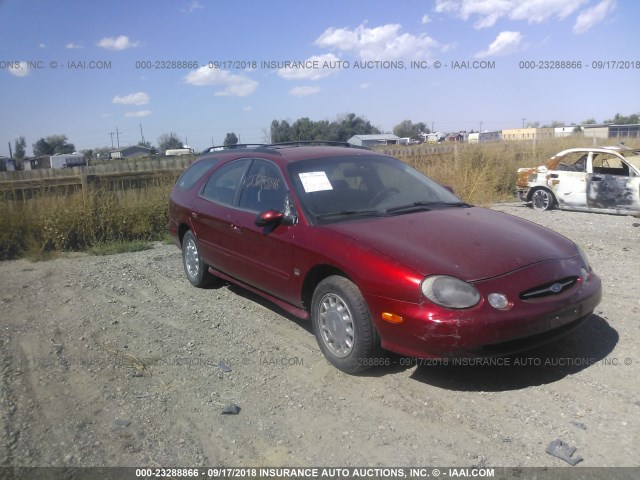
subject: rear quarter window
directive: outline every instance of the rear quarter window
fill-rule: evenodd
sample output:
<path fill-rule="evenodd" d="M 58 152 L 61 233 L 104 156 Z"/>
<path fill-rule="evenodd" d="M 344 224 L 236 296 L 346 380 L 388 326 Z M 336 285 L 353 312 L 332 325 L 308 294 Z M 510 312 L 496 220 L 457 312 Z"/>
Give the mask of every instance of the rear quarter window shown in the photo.
<path fill-rule="evenodd" d="M 194 163 L 183 172 L 176 184 L 176 188 L 183 190 L 187 190 L 194 186 L 211 168 L 217 164 L 220 160 L 215 158 L 204 159 Z"/>

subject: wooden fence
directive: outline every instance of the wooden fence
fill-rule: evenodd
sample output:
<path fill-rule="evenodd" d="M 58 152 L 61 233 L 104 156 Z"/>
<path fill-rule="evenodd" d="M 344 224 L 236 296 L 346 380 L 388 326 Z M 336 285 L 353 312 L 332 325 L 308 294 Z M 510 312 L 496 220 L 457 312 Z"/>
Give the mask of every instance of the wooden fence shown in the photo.
<path fill-rule="evenodd" d="M 182 170 L 195 160 L 195 156 L 181 156 L 156 159 L 141 159 L 115 160 L 107 164 L 59 169 L 42 169 L 7 172 L 0 172 L 0 197 L 10 201 L 23 200 L 44 194 L 66 192 L 83 191 L 89 187 L 98 186 L 105 187 L 111 190 L 126 190 L 140 188 L 169 179 L 175 180 Z"/>

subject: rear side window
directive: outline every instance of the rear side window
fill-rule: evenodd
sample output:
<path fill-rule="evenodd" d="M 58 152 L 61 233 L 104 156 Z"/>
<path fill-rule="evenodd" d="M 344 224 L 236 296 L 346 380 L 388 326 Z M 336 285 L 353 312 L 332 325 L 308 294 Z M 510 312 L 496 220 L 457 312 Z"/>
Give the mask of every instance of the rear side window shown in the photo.
<path fill-rule="evenodd" d="M 187 190 L 194 186 L 202 177 L 206 172 L 210 170 L 213 166 L 219 162 L 220 159 L 212 158 L 210 159 L 205 159 L 195 162 L 185 170 L 178 180 L 176 187 L 181 190 Z"/>
<path fill-rule="evenodd" d="M 201 193 L 202 197 L 208 200 L 225 205 L 232 205 L 234 201 L 236 193 L 245 172 L 251 160 L 247 158 L 233 161 L 223 166 L 213 173 L 206 183 Z"/>

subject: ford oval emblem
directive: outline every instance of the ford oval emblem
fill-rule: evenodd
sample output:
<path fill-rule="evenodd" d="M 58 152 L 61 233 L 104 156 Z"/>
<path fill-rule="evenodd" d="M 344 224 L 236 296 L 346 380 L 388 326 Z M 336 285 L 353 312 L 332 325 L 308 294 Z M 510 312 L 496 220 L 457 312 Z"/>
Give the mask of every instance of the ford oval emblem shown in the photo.
<path fill-rule="evenodd" d="M 563 287 L 563 285 L 559 283 L 554 283 L 550 288 L 550 290 L 554 293 L 558 293 L 562 291 Z"/>

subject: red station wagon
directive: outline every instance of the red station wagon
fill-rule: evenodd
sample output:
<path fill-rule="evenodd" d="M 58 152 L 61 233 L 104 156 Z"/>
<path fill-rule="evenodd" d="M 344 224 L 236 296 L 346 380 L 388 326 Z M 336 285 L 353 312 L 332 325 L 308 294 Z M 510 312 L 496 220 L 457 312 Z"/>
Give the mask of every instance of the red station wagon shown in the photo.
<path fill-rule="evenodd" d="M 383 349 L 418 358 L 470 357 L 513 353 L 558 337 L 587 319 L 601 299 L 601 281 L 593 272 L 584 253 L 574 242 L 548 229 L 510 215 L 466 204 L 450 191 L 393 157 L 349 145 L 304 145 L 295 143 L 221 149 L 213 147 L 183 172 L 170 197 L 170 232 L 182 252 L 186 277 L 195 287 L 204 287 L 219 279 L 232 282 L 260 295 L 297 317 L 309 319 L 322 352 L 335 367 L 352 374 L 377 364 Z"/>

